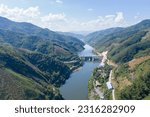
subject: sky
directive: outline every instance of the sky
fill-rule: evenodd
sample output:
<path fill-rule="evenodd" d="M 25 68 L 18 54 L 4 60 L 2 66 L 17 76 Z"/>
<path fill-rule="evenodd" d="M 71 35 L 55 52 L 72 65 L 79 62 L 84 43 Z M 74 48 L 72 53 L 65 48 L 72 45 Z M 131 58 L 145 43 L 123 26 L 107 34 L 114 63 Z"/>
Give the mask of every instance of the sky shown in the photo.
<path fill-rule="evenodd" d="M 145 19 L 150 19 L 150 14 L 149 16 L 150 8 L 150 0 L 0 0 L 0 16 L 8 18 L 14 21 L 21 22 L 27 22 L 32 23 L 39 26 L 43 28 L 49 28 L 50 30 L 57 31 L 69 32 L 88 31 L 95 31 L 109 28 L 114 27 L 126 27 L 137 23 Z"/>

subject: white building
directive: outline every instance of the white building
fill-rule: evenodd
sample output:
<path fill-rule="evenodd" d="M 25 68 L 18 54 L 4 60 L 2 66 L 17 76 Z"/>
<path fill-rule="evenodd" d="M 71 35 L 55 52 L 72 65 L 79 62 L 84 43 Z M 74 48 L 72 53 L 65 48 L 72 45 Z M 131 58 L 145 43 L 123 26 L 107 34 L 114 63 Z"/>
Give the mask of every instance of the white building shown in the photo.
<path fill-rule="evenodd" d="M 107 82 L 106 84 L 108 89 L 110 90 L 113 89 L 112 83 L 111 82 Z"/>

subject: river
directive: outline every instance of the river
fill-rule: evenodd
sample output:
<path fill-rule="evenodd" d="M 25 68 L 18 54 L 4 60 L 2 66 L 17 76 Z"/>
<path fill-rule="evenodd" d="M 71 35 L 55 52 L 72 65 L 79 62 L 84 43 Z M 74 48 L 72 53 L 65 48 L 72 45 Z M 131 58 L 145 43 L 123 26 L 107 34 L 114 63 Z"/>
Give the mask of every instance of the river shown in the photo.
<path fill-rule="evenodd" d="M 70 77 L 62 87 L 60 87 L 60 92 L 62 95 L 64 99 L 71 100 L 87 100 L 88 98 L 88 82 L 91 76 L 93 71 L 99 64 L 99 62 L 84 62 L 84 64 L 80 70 L 79 68 L 79 70 L 72 73 Z M 79 56 L 91 56 L 95 54 L 91 51 L 94 49 L 90 46 L 88 45 L 84 45 L 85 49 L 81 52 L 80 51 Z"/>

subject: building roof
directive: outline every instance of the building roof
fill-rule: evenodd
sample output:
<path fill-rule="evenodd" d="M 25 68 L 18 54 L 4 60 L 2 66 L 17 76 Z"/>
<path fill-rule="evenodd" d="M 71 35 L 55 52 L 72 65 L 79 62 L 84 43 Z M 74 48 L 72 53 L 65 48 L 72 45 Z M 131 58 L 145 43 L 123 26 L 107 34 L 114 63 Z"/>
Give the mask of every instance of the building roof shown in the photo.
<path fill-rule="evenodd" d="M 111 82 L 107 82 L 106 84 L 108 89 L 113 89 L 112 83 Z"/>

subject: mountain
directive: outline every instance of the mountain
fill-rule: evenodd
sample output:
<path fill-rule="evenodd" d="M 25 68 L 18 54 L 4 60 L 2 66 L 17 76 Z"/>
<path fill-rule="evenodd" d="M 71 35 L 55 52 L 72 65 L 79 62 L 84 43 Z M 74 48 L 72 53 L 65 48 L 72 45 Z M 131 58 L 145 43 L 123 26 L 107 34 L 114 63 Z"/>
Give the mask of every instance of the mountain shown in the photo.
<path fill-rule="evenodd" d="M 123 30 L 123 28 L 119 27 L 115 27 L 117 28 L 112 28 L 104 30 L 94 32 L 87 35 L 84 40 L 89 43 L 94 45 L 94 42 L 96 45 L 96 42 L 102 39 L 107 35 L 115 33 Z"/>
<path fill-rule="evenodd" d="M 111 81 L 116 99 L 123 100 L 135 100 L 150 99 L 150 69 L 149 71 L 150 65 L 150 20 L 145 20 L 141 22 L 132 26 L 124 28 L 114 28 L 96 32 L 91 34 L 87 36 L 88 40 L 86 41 L 89 43 L 94 47 L 100 52 L 104 51 L 108 51 L 108 57 L 109 61 L 107 61 L 105 66 L 102 68 L 97 68 L 93 74 L 93 76 L 90 81 L 95 80 L 95 79 L 100 82 L 103 87 L 106 87 L 106 83 L 110 77 L 111 77 Z M 107 94 L 107 99 L 112 99 L 112 96 L 113 92 L 110 92 L 107 88 L 103 88 Z M 108 69 L 106 71 L 105 69 L 108 65 L 113 68 L 112 69 L 112 73 L 110 69 L 108 73 L 107 73 Z M 107 74 L 107 77 L 104 77 L 100 71 L 101 71 L 103 70 L 105 74 Z M 93 82 L 90 82 L 90 90 L 94 90 L 91 87 Z M 105 83 L 104 78 L 105 80 L 108 79 Z"/>
<path fill-rule="evenodd" d="M 58 88 L 65 83 L 65 82 L 69 77 L 72 71 L 73 70 L 82 65 L 82 60 L 78 57 L 77 53 L 83 50 L 84 43 L 78 39 L 70 36 L 61 35 L 55 32 L 45 29 L 39 27 L 29 23 L 21 22 L 15 22 L 5 18 L 0 17 L 0 99 L 63 99 L 60 93 Z"/>
<path fill-rule="evenodd" d="M 5 18 L 1 17 L 0 18 L 0 42 L 3 43 L 7 43 L 15 47 L 20 48 L 28 49 L 28 50 L 41 53 L 41 54 L 45 54 L 54 58 L 62 62 L 76 61 L 80 62 L 81 61 L 79 57 L 77 55 L 78 52 L 83 50 L 84 48 L 84 43 L 80 40 L 76 38 L 69 36 L 61 35 L 48 29 L 44 29 L 29 23 L 21 22 L 15 22 Z M 70 65 L 72 66 L 68 65 L 73 68 L 72 65 L 76 65 L 74 64 Z"/>
<path fill-rule="evenodd" d="M 26 77 L 15 72 L 9 69 L 8 69 L 1 67 L 0 68 L 0 99 L 7 100 L 25 100 L 42 99 L 42 100 L 47 99 L 63 99 L 59 92 L 59 90 L 53 86 L 49 84 L 41 84 L 28 77 Z"/>
<path fill-rule="evenodd" d="M 30 51 L 15 48 L 11 46 L 5 45 L 1 45 L 0 48 L 0 72 L 4 71 L 5 72 L 0 75 L 1 84 L 0 86 L 4 86 L 0 89 L 5 90 L 6 87 L 7 89 L 8 87 L 9 91 L 2 91 L 7 95 L 11 95 L 6 97 L 9 99 L 41 99 L 40 95 L 43 94 L 44 97 L 44 91 L 46 91 L 49 85 L 50 87 L 55 89 L 54 85 L 55 86 L 58 87 L 63 84 L 65 83 L 66 78 L 68 78 L 71 72 L 68 66 L 58 61 L 57 61 L 50 57 L 39 53 L 37 53 Z M 23 95 L 27 98 L 21 97 L 14 97 L 14 93 L 13 95 L 12 92 L 15 92 L 15 94 Z M 57 92 L 48 92 L 52 94 L 53 94 L 54 97 L 51 98 L 55 98 L 55 93 L 58 95 L 58 90 L 56 90 Z M 9 86 L 13 87 L 14 89 L 9 89 Z M 24 92 L 17 92 L 18 90 L 22 90 Z M 15 85 L 11 84 L 11 80 Z M 23 87 L 26 89 L 21 89 L 19 88 Z M 31 96 L 27 96 L 29 92 Z M 37 86 L 36 90 L 33 88 Z M 1 96 L 0 97 L 0 99 L 4 99 Z M 44 90 L 42 91 L 42 89 L 46 89 Z M 36 93 L 35 95 L 34 97 L 34 93 Z M 6 84 L 6 86 L 3 85 Z"/>
<path fill-rule="evenodd" d="M 64 51 L 66 50 L 71 53 L 77 52 L 82 50 L 84 49 L 83 47 L 84 43 L 76 38 L 68 36 L 61 35 L 55 32 L 51 31 L 48 29 L 44 29 L 29 23 L 21 22 L 15 22 L 5 18 L 1 17 L 0 18 L 0 26 L 1 32 L 2 34 L 0 35 L 1 37 L 2 38 L 7 35 L 8 31 L 9 31 L 10 36 L 14 35 L 15 36 L 17 35 L 19 37 L 20 35 L 20 45 L 17 46 L 22 46 L 25 42 L 25 45 L 28 41 L 28 40 L 33 42 L 32 46 L 33 45 L 36 45 L 35 42 L 38 43 L 37 41 L 40 41 L 45 44 L 39 46 L 43 46 L 47 49 L 48 49 L 47 45 L 45 46 L 46 43 L 51 43 L 51 45 L 57 46 L 61 47 Z M 10 40 L 8 41 L 13 41 L 11 42 L 15 43 L 16 36 L 15 39 L 13 38 Z M 3 34 L 4 32 L 6 34 Z M 2 32 L 3 30 L 3 33 Z"/>
<path fill-rule="evenodd" d="M 144 51 L 149 51 L 150 45 L 149 32 L 150 34 L 150 20 L 145 20 L 141 22 L 133 26 L 132 26 L 125 28 L 119 28 L 109 29 L 102 31 L 98 32 L 88 35 L 89 39 L 87 42 L 89 42 L 89 43 L 100 51 L 109 50 L 109 57 L 114 61 L 118 63 L 125 62 L 132 60 L 135 57 L 141 53 L 145 54 L 144 53 Z M 97 38 L 92 37 L 93 34 L 99 34 L 95 37 Z M 140 56 L 142 56 L 141 54 Z"/>
<path fill-rule="evenodd" d="M 83 40 L 85 36 L 81 34 L 78 34 L 70 32 L 56 32 L 58 33 L 66 36 L 70 36 L 78 39 Z"/>
<path fill-rule="evenodd" d="M 150 99 L 150 70 L 149 72 L 150 64 L 150 57 L 146 56 L 143 58 L 144 57 L 133 60 L 135 61 L 130 61 L 130 63 L 123 64 L 118 66 L 118 67 L 114 69 L 114 79 L 113 83 L 116 84 L 116 95 L 117 99 L 128 100 L 141 100 Z"/>
<path fill-rule="evenodd" d="M 0 22 L 1 20 L 0 24 L 0 28 L 3 29 L 13 31 L 22 33 L 32 35 L 36 34 L 35 35 L 41 31 L 43 30 L 43 29 L 30 23 L 22 22 L 15 22 L 3 17 L 0 17 Z"/>

